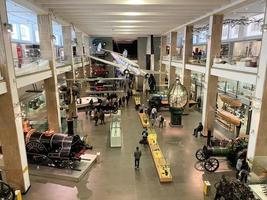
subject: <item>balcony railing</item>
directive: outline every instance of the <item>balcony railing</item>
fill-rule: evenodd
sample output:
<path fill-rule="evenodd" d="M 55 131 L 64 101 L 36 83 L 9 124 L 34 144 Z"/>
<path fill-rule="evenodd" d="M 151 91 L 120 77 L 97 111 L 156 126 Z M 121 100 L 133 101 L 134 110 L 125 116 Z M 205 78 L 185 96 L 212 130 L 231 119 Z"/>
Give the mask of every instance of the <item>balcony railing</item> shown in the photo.
<path fill-rule="evenodd" d="M 21 67 L 15 67 L 15 72 L 16 76 L 26 75 L 29 74 L 46 70 L 48 70 L 50 69 L 49 62 L 48 60 L 39 59 L 39 60 L 34 61 L 30 63 L 21 65 Z"/>

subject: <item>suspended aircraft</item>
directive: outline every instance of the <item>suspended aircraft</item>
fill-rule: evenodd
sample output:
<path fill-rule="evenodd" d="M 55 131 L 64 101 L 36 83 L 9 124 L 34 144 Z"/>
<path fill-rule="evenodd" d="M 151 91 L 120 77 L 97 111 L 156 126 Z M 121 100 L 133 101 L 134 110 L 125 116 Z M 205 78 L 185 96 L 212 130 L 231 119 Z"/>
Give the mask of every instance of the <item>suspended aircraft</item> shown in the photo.
<path fill-rule="evenodd" d="M 97 49 L 98 53 L 100 51 L 104 51 L 110 53 L 113 58 L 115 62 L 113 62 L 100 58 L 90 55 L 89 57 L 94 60 L 110 65 L 115 67 L 119 69 L 118 70 L 125 75 L 126 74 L 132 74 L 137 76 L 141 76 L 148 77 L 149 74 L 166 74 L 166 72 L 157 72 L 157 71 L 141 69 L 139 65 L 136 63 L 125 57 L 125 52 L 123 56 L 122 54 L 109 50 L 103 49 L 101 43 L 99 43 Z"/>

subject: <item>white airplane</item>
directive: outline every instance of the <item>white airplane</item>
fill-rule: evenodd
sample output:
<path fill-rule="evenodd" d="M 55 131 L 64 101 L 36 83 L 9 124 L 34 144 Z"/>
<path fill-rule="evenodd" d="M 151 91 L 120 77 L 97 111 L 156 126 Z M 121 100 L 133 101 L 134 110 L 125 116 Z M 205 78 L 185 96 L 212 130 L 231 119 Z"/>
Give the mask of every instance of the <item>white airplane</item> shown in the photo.
<path fill-rule="evenodd" d="M 99 58 L 91 55 L 89 56 L 90 58 L 106 64 L 111 65 L 116 67 L 124 74 L 129 74 L 129 73 L 133 74 L 137 76 L 146 76 L 150 74 L 166 74 L 166 72 L 160 72 L 149 70 L 141 69 L 139 65 L 136 63 L 125 57 L 124 58 L 125 54 L 123 55 L 120 54 L 116 52 L 108 50 L 102 48 L 101 44 L 100 42 L 97 48 L 97 51 L 105 51 L 110 53 L 113 58 L 115 62 L 108 61 L 104 59 Z"/>

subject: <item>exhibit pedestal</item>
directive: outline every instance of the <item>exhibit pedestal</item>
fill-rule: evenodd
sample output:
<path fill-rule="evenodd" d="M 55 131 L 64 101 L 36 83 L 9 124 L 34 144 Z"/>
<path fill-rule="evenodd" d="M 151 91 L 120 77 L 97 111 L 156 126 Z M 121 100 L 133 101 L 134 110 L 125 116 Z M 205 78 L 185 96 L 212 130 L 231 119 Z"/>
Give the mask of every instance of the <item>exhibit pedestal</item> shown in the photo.
<path fill-rule="evenodd" d="M 58 179 L 63 180 L 70 181 L 79 182 L 89 170 L 91 167 L 96 161 L 97 155 L 89 154 L 85 154 L 81 156 L 82 159 L 79 164 L 78 169 L 70 170 L 72 169 L 62 169 L 45 166 L 32 164 L 29 165 L 29 171 L 30 175 L 48 178 Z"/>
<path fill-rule="evenodd" d="M 177 127 L 181 128 L 183 127 L 182 123 L 182 119 L 183 109 L 174 108 L 170 108 L 171 118 L 171 120 L 169 124 L 172 127 Z"/>

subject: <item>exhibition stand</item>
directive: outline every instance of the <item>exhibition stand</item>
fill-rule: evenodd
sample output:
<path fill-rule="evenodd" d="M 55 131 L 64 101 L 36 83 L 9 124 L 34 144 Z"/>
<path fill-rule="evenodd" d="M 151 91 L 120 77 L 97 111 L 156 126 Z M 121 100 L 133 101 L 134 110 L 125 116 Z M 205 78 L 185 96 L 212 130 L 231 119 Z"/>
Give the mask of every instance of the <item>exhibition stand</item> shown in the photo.
<path fill-rule="evenodd" d="M 121 147 L 122 143 L 122 139 L 121 124 L 121 110 L 117 110 L 119 111 L 115 114 L 112 114 L 112 119 L 110 125 L 110 146 L 113 147 Z"/>
<path fill-rule="evenodd" d="M 63 169 L 52 167 L 40 165 L 30 164 L 29 167 L 29 171 L 30 175 L 47 178 L 59 179 L 69 181 L 79 182 L 89 170 L 94 163 L 96 162 L 97 156 L 98 155 L 89 154 L 85 153 L 85 154 L 81 156 L 81 160 L 79 163 L 78 167 L 75 169 L 71 169 L 67 168 Z"/>
<path fill-rule="evenodd" d="M 157 172 L 161 183 L 166 182 L 172 182 L 172 176 L 170 171 L 170 167 L 167 163 L 160 148 L 158 143 L 157 142 L 157 135 L 154 129 L 148 128 L 148 142 L 152 156 Z"/>

